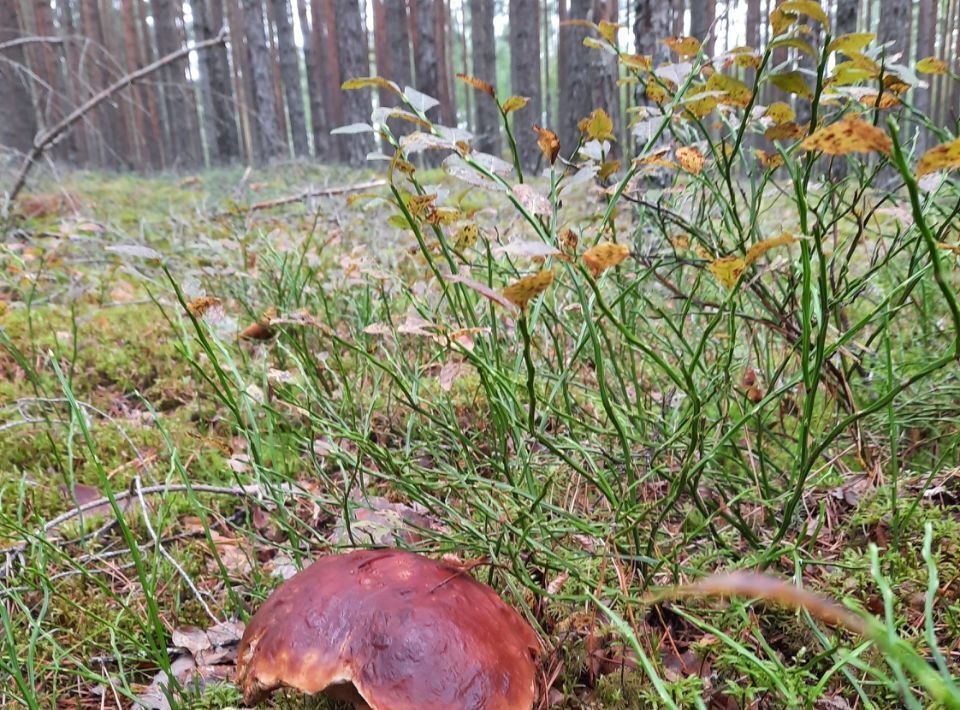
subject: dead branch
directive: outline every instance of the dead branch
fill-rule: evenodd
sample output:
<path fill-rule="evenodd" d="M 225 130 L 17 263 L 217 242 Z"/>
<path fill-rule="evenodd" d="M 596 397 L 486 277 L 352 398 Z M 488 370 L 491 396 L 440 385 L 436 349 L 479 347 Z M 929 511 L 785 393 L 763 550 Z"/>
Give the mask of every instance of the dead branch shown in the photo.
<path fill-rule="evenodd" d="M 0 51 L 2 51 L 20 46 L 35 44 L 62 44 L 73 37 L 63 36 L 30 36 L 26 37 L 22 37 L 0 43 Z"/>
<path fill-rule="evenodd" d="M 238 212 L 245 213 L 270 209 L 302 201 L 313 197 L 332 196 L 365 190 L 383 186 L 387 184 L 385 180 L 372 180 L 372 181 L 350 185 L 323 188 L 309 189 L 297 194 L 255 203 L 245 207 L 238 207 L 232 212 L 221 213 L 216 216 L 224 216 Z"/>
<path fill-rule="evenodd" d="M 75 123 L 79 121 L 84 115 L 122 89 L 151 74 L 171 63 L 193 52 L 224 43 L 228 37 L 227 29 L 223 27 L 217 37 L 185 47 L 122 77 L 78 107 L 58 123 L 35 137 L 33 147 L 23 162 L 7 199 L 9 203 L 13 201 L 25 185 L 29 171 L 45 150 Z"/>

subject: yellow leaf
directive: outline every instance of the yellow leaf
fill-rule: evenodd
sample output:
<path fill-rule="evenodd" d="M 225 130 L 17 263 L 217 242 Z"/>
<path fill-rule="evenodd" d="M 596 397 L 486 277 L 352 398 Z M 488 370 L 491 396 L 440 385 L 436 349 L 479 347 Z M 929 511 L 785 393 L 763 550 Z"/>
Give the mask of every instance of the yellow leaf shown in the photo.
<path fill-rule="evenodd" d="M 773 36 L 779 36 L 789 30 L 791 26 L 797 22 L 798 18 L 795 14 L 785 12 L 779 8 L 775 8 L 769 15 L 770 24 L 773 31 Z"/>
<path fill-rule="evenodd" d="M 852 62 L 848 61 L 837 64 L 827 83 L 834 86 L 844 86 L 854 84 L 871 78 L 875 75 L 869 70 L 857 66 Z"/>
<path fill-rule="evenodd" d="M 676 149 L 675 156 L 679 165 L 688 172 L 695 175 L 702 171 L 704 164 L 704 156 L 700 151 L 692 147 L 683 146 Z"/>
<path fill-rule="evenodd" d="M 831 155 L 844 155 L 856 152 L 879 152 L 889 155 L 892 149 L 892 142 L 885 131 L 857 117 L 851 116 L 819 129 L 806 138 L 801 145 L 806 150 L 818 150 Z"/>
<path fill-rule="evenodd" d="M 578 125 L 581 132 L 585 133 L 591 138 L 599 141 L 608 140 L 612 141 L 615 140 L 613 133 L 613 121 L 603 108 L 597 108 L 587 117 L 581 120 Z"/>
<path fill-rule="evenodd" d="M 776 86 L 786 92 L 796 94 L 802 97 L 810 98 L 812 94 L 801 72 L 797 71 L 791 71 L 769 76 L 769 80 Z"/>
<path fill-rule="evenodd" d="M 515 96 L 511 96 L 502 104 L 502 110 L 507 114 L 522 109 L 529 103 L 530 99 L 529 97 Z"/>
<path fill-rule="evenodd" d="M 917 167 L 917 176 L 920 177 L 935 171 L 960 167 L 960 138 L 951 142 L 942 144 L 927 151 L 921 158 Z"/>
<path fill-rule="evenodd" d="M 590 248 L 583 253 L 583 261 L 596 279 L 604 270 L 619 265 L 629 257 L 629 250 L 627 246 L 622 244 L 608 243 L 602 243 Z"/>
<path fill-rule="evenodd" d="M 793 235 L 785 233 L 777 237 L 765 239 L 751 246 L 748 250 L 744 260 L 745 266 L 750 266 L 761 256 L 769 250 L 779 246 L 789 245 L 797 241 Z"/>
<path fill-rule="evenodd" d="M 797 37 L 786 37 L 788 38 L 778 39 L 770 43 L 770 49 L 783 48 L 794 48 L 812 57 L 816 57 L 816 52 L 810 44 L 804 40 Z"/>
<path fill-rule="evenodd" d="M 601 36 L 611 45 L 616 46 L 616 35 L 618 30 L 625 25 L 613 23 L 604 20 L 599 22 L 597 29 Z"/>
<path fill-rule="evenodd" d="M 706 91 L 719 91 L 724 92 L 723 96 L 716 98 L 719 103 L 743 108 L 747 106 L 752 97 L 752 91 L 744 82 L 732 77 L 718 73 L 715 73 L 711 75 L 706 84 Z"/>
<path fill-rule="evenodd" d="M 771 118 L 776 125 L 795 120 L 796 114 L 790 105 L 784 102 L 775 102 L 769 105 L 764 115 Z"/>
<path fill-rule="evenodd" d="M 455 208 L 445 208 L 441 207 L 432 209 L 428 212 L 424 220 L 426 224 L 437 225 L 447 225 L 460 220 L 463 216 L 461 212 Z"/>
<path fill-rule="evenodd" d="M 680 57 L 685 58 L 696 56 L 700 49 L 701 44 L 700 40 L 694 37 L 683 36 L 665 38 L 662 42 L 673 51 L 677 53 Z"/>
<path fill-rule="evenodd" d="M 455 251 L 460 252 L 473 247 L 477 242 L 479 234 L 479 229 L 477 225 L 473 223 L 469 223 L 460 228 L 456 236 L 454 247 Z"/>
<path fill-rule="evenodd" d="M 743 272 L 745 268 L 745 263 L 743 257 L 728 256 L 716 259 L 708 265 L 709 271 L 729 290 L 734 288 Z"/>
<path fill-rule="evenodd" d="M 602 182 L 618 171 L 620 168 L 621 162 L 618 160 L 611 160 L 613 161 L 608 161 L 602 164 L 598 173 L 598 179 Z"/>
<path fill-rule="evenodd" d="M 781 12 L 788 13 L 803 14 L 820 22 L 825 28 L 829 29 L 829 19 L 819 3 L 812 0 L 787 0 L 780 4 L 778 8 Z"/>
<path fill-rule="evenodd" d="M 534 125 L 533 130 L 537 133 L 538 137 L 537 143 L 546 158 L 551 165 L 554 164 L 559 153 L 560 147 L 560 142 L 556 133 L 549 129 L 544 128 L 538 125 Z"/>
<path fill-rule="evenodd" d="M 352 78 L 342 83 L 341 90 L 350 90 L 370 87 L 374 87 L 389 90 L 399 95 L 403 95 L 397 84 L 382 77 L 376 76 L 364 77 Z"/>
<path fill-rule="evenodd" d="M 621 54 L 619 57 L 620 62 L 629 68 L 639 71 L 650 71 L 652 68 L 652 58 L 650 55 L 628 54 Z"/>
<path fill-rule="evenodd" d="M 792 121 L 787 121 L 770 128 L 766 130 L 764 134 L 767 139 L 772 141 L 779 140 L 786 140 L 803 137 L 807 131 L 807 127 L 799 125 Z"/>
<path fill-rule="evenodd" d="M 683 105 L 680 109 L 686 118 L 692 118 L 702 119 L 717 107 L 718 103 L 718 98 L 713 95 L 708 95 L 698 98 L 698 94 L 706 91 L 706 85 L 700 85 L 699 89 L 691 87 L 689 100 L 685 101 Z"/>
<path fill-rule="evenodd" d="M 495 90 L 491 84 L 476 77 L 461 73 L 457 73 L 457 78 L 476 89 L 485 93 L 495 99 Z"/>
<path fill-rule="evenodd" d="M 504 289 L 503 296 L 509 301 L 523 310 L 529 302 L 541 294 L 552 284 L 554 277 L 553 271 L 545 270 L 536 274 L 522 278 Z"/>
<path fill-rule="evenodd" d="M 859 53 L 871 42 L 875 39 L 876 35 L 872 33 L 850 33 L 839 36 L 831 41 L 828 47 L 828 52 L 841 52 L 848 55 L 854 52 Z"/>
<path fill-rule="evenodd" d="M 645 88 L 645 94 L 646 98 L 656 104 L 661 105 L 668 100 L 669 96 L 666 90 L 661 86 L 651 81 L 647 85 Z"/>
<path fill-rule="evenodd" d="M 778 153 L 768 153 L 765 151 L 755 148 L 754 153 L 761 165 L 766 170 L 773 170 L 783 165 L 784 161 L 783 157 Z"/>
<path fill-rule="evenodd" d="M 919 60 L 916 65 L 916 70 L 921 73 L 930 74 L 946 74 L 948 67 L 945 61 L 932 56 Z"/>

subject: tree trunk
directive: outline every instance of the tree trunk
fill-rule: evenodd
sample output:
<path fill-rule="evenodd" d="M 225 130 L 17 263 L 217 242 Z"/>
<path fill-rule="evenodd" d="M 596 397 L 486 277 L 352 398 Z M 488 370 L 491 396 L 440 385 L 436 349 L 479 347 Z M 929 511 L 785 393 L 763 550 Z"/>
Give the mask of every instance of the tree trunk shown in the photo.
<path fill-rule="evenodd" d="M 256 130 L 259 135 L 260 152 L 256 157 L 257 162 L 263 163 L 286 154 L 286 147 L 279 133 L 272 69 L 272 59 L 264 28 L 263 8 L 260 0 L 243 0 L 245 36 L 249 50 L 256 124 Z"/>
<path fill-rule="evenodd" d="M 837 0 L 836 5 L 836 12 L 833 32 L 835 36 L 856 32 L 857 28 L 859 8 L 859 0 Z"/>
<path fill-rule="evenodd" d="M 908 58 L 910 50 L 909 34 L 910 18 L 910 5 L 908 0 L 883 0 L 880 4 L 880 14 L 878 32 L 878 39 L 880 43 L 893 42 L 893 46 L 887 50 L 888 55 L 903 51 Z"/>
<path fill-rule="evenodd" d="M 243 13 L 239 0 L 225 0 L 228 24 L 230 33 L 230 48 L 234 78 L 234 89 L 237 100 L 237 111 L 244 156 L 248 163 L 256 163 L 262 154 L 259 131 L 257 127 L 256 110 L 248 49 L 244 37 L 244 26 Z"/>
<path fill-rule="evenodd" d="M 187 81 L 188 63 L 186 56 L 164 68 L 160 75 L 165 85 L 166 106 L 171 138 L 171 150 L 169 155 L 173 165 L 180 167 L 195 167 L 199 162 L 199 156 L 193 153 L 194 137 L 191 130 L 191 118 L 190 113 L 194 107 L 189 93 L 192 89 Z M 153 0 L 157 48 L 160 58 L 181 49 L 181 32 L 177 25 L 180 12 L 174 0 Z"/>
<path fill-rule="evenodd" d="M 326 158 L 329 150 L 328 141 L 328 130 L 322 93 L 322 79 L 318 62 L 315 39 L 316 31 L 317 16 L 313 17 L 312 22 L 308 20 L 306 0 L 296 0 L 303 41 L 303 54 L 310 108 L 311 130 L 315 155 L 319 158 Z M 311 9 L 319 5 L 317 0 L 312 0 Z"/>
<path fill-rule="evenodd" d="M 9 148 L 24 154 L 31 149 L 37 130 L 36 116 L 27 82 L 26 59 L 22 45 L 9 48 L 0 52 L 0 94 L 3 98 L 0 102 L 0 155 Z M 16 0 L 0 0 L 0 42 L 14 39 L 19 35 L 17 15 Z"/>
<path fill-rule="evenodd" d="M 132 116 L 133 130 L 131 135 L 137 166 L 142 168 L 149 164 L 155 167 L 150 152 L 147 146 L 147 125 L 146 100 L 144 87 L 139 84 L 134 84 L 129 88 L 133 104 L 133 112 Z M 137 21 L 135 13 L 133 0 L 122 0 L 120 6 L 123 29 L 123 34 L 126 72 L 131 72 L 143 66 L 137 32 Z"/>
<path fill-rule="evenodd" d="M 374 44 L 376 75 L 387 79 L 391 74 L 389 48 L 387 40 L 386 13 L 383 0 L 373 0 Z M 378 91 L 378 105 L 383 106 L 391 105 L 391 90 L 381 87 Z"/>
<path fill-rule="evenodd" d="M 550 49 L 551 25 L 551 16 L 548 5 L 548 0 L 543 0 L 543 4 L 541 10 L 541 21 L 543 56 L 543 91 L 545 123 L 549 126 L 553 123 L 551 94 L 552 96 L 552 91 L 550 67 L 551 61 Z"/>
<path fill-rule="evenodd" d="M 527 171 L 535 170 L 541 154 L 532 125 L 542 123 L 542 92 L 541 85 L 539 0 L 509 0 L 509 24 L 511 55 L 511 92 L 516 95 L 529 97 L 530 101 L 525 107 L 512 113 L 512 127 L 521 165 Z"/>
<path fill-rule="evenodd" d="M 441 123 L 450 126 L 455 122 L 453 103 L 450 91 L 449 74 L 449 59 L 447 49 L 446 37 L 447 33 L 446 22 L 447 14 L 445 0 L 434 0 L 434 37 L 437 55 L 437 92 L 435 96 L 440 102 L 439 112 Z"/>
<path fill-rule="evenodd" d="M 322 23 L 324 39 L 323 43 L 327 65 L 323 73 L 326 80 L 325 85 L 326 104 L 328 108 L 327 114 L 329 125 L 333 128 L 343 125 L 342 91 L 340 87 L 340 60 L 337 37 L 338 33 L 337 16 L 334 0 L 320 0 L 323 4 L 324 23 Z M 340 140 L 332 139 L 331 144 L 333 148 L 333 159 L 340 159 Z"/>
<path fill-rule="evenodd" d="M 234 99 L 233 85 L 228 58 L 228 51 L 226 45 L 217 45 L 206 50 L 202 53 L 208 56 L 208 70 L 213 112 L 213 126 L 214 132 L 211 141 L 216 144 L 216 152 L 221 162 L 231 162 L 240 156 L 239 141 L 237 126 L 237 105 Z M 225 23 L 223 0 L 209 0 L 208 23 L 203 27 L 201 37 L 207 39 L 216 36 Z M 201 4 L 205 0 L 196 0 Z"/>
<path fill-rule="evenodd" d="M 494 15 L 494 0 L 470 0 L 472 59 L 472 74 L 478 78 L 489 83 L 496 89 L 497 84 Z M 499 112 L 493 99 L 478 92 L 475 96 L 476 116 L 474 130 L 476 137 L 476 146 L 479 151 L 499 155 L 501 151 L 500 124 Z"/>
<path fill-rule="evenodd" d="M 409 21 L 405 0 L 382 0 L 384 16 L 384 30 L 386 49 L 386 64 L 390 72 L 386 77 L 399 85 L 402 90 L 412 84 L 409 32 Z M 392 119 L 390 123 L 390 128 L 394 136 L 398 138 L 411 132 L 414 128 L 409 122 L 399 119 Z M 384 105 L 392 106 L 399 103 L 398 97 L 389 92 Z"/>
<path fill-rule="evenodd" d="M 78 43 L 74 40 L 68 39 L 64 42 L 64 92 L 68 105 L 67 112 L 79 103 L 78 82 L 74 74 L 79 64 Z M 88 160 L 86 146 L 85 126 L 78 125 L 65 137 L 64 141 L 71 162 L 76 165 L 82 165 Z M 70 0 L 58 0 L 57 5 L 59 22 L 63 35 L 67 38 L 76 36 L 74 16 Z"/>
<path fill-rule="evenodd" d="M 272 0 L 263 0 L 263 5 L 265 25 L 265 33 L 270 59 L 270 66 L 276 111 L 277 129 L 284 146 L 285 154 L 289 154 L 290 142 L 288 138 L 288 131 L 283 87 L 281 77 L 279 52 L 276 42 L 276 23 L 274 17 L 274 6 Z"/>
<path fill-rule="evenodd" d="M 277 29 L 277 38 L 280 62 L 280 71 L 287 107 L 287 112 L 294 151 L 296 156 L 306 156 L 309 152 L 300 69 L 294 37 L 293 27 L 289 0 L 271 0 Z"/>
<path fill-rule="evenodd" d="M 761 40 L 760 33 L 760 24 L 761 4 L 760 0 L 747 0 L 746 33 L 746 44 L 755 49 L 759 49 Z M 838 0 L 842 2 L 845 0 Z"/>
<path fill-rule="evenodd" d="M 434 98 L 439 100 L 438 60 L 435 29 L 436 23 L 436 0 L 411 0 L 412 4 L 416 9 L 417 36 L 415 60 L 416 89 Z M 439 118 L 432 109 L 432 119 Z"/>
<path fill-rule="evenodd" d="M 716 0 L 689 0 L 691 23 L 690 35 L 702 41 L 710 31 L 710 38 L 704 44 L 703 50 L 707 57 L 713 56 L 715 48 L 715 38 L 712 26 L 714 22 L 716 13 Z"/>
<path fill-rule="evenodd" d="M 59 107 L 57 91 L 60 84 L 55 53 L 55 45 L 43 43 L 37 46 L 38 59 L 36 71 L 48 87 L 37 86 L 36 90 L 42 121 L 45 126 L 53 125 L 58 122 L 61 117 Z M 51 7 L 48 0 L 33 0 L 33 10 L 35 29 L 38 35 L 51 37 L 57 34 L 54 28 Z"/>
<path fill-rule="evenodd" d="M 335 35 L 340 65 L 340 84 L 351 78 L 367 76 L 369 72 L 369 62 L 363 22 L 357 0 L 336 0 L 336 30 Z M 369 92 L 362 90 L 342 91 L 341 102 L 344 123 L 369 122 L 372 109 Z M 341 158 L 349 164 L 359 166 L 364 164 L 367 153 L 371 150 L 372 144 L 369 133 L 338 136 Z"/>
<path fill-rule="evenodd" d="M 114 116 L 112 107 L 102 104 L 91 112 L 91 122 L 94 127 L 95 142 L 98 146 L 99 164 L 103 166 L 117 166 L 117 156 L 113 149 L 112 142 L 118 134 L 113 120 Z M 92 41 L 97 49 L 103 48 L 103 33 L 98 0 L 82 0 L 83 35 Z M 109 84 L 102 52 L 94 50 L 93 56 L 87 58 L 89 73 L 88 92 L 91 96 Z"/>

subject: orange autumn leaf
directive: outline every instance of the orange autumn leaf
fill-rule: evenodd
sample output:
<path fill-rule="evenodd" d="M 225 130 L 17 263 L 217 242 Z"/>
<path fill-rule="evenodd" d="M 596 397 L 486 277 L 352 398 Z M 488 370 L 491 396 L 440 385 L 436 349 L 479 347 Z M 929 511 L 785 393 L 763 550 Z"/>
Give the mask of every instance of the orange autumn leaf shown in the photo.
<path fill-rule="evenodd" d="M 460 80 L 476 89 L 485 93 L 495 99 L 495 89 L 491 84 L 476 77 L 463 73 L 459 73 L 455 76 Z"/>
<path fill-rule="evenodd" d="M 954 141 L 942 144 L 927 151 L 921 158 L 917 167 L 917 176 L 921 177 L 932 172 L 960 167 L 960 137 Z"/>
<path fill-rule="evenodd" d="M 538 137 L 537 141 L 538 145 L 550 164 L 554 164 L 558 156 L 560 148 L 560 142 L 557 134 L 553 131 L 535 124 L 532 129 L 537 133 Z"/>
<path fill-rule="evenodd" d="M 382 77 L 376 76 L 370 77 L 361 77 L 349 79 L 341 85 L 341 90 L 351 90 L 370 87 L 374 87 L 391 91 L 399 95 L 403 95 L 397 84 Z"/>
<path fill-rule="evenodd" d="M 594 246 L 584 252 L 582 256 L 585 264 L 595 279 L 606 269 L 619 265 L 629 257 L 629 249 L 625 244 L 603 243 Z"/>
<path fill-rule="evenodd" d="M 779 140 L 788 140 L 802 137 L 806 135 L 807 129 L 806 125 L 802 126 L 792 121 L 787 121 L 770 128 L 765 131 L 764 135 L 767 139 L 772 141 Z"/>
<path fill-rule="evenodd" d="M 857 117 L 852 116 L 817 130 L 805 139 L 801 145 L 805 150 L 817 150 L 830 155 L 845 155 L 856 152 L 880 152 L 889 156 L 892 150 L 892 141 L 885 131 Z"/>
<path fill-rule="evenodd" d="M 679 36 L 675 37 L 670 37 L 662 40 L 662 43 L 683 58 L 695 57 L 700 49 L 701 43 L 697 38 L 688 36 Z"/>
<path fill-rule="evenodd" d="M 502 293 L 505 298 L 522 310 L 532 300 L 544 292 L 552 283 L 554 279 L 554 273 L 548 269 L 536 274 L 522 278 L 506 287 Z"/>
<path fill-rule="evenodd" d="M 769 238 L 752 245 L 748 250 L 745 259 L 745 266 L 750 266 L 761 256 L 768 251 L 776 247 L 792 244 L 797 241 L 795 237 L 787 232 L 777 237 Z"/>
<path fill-rule="evenodd" d="M 692 174 L 697 175 L 702 171 L 705 160 L 703 154 L 694 147 L 683 146 L 676 149 L 675 156 L 679 165 L 686 171 Z"/>
<path fill-rule="evenodd" d="M 783 157 L 778 153 L 768 153 L 760 149 L 755 149 L 754 153 L 761 165 L 766 170 L 773 170 L 783 165 L 784 161 Z"/>

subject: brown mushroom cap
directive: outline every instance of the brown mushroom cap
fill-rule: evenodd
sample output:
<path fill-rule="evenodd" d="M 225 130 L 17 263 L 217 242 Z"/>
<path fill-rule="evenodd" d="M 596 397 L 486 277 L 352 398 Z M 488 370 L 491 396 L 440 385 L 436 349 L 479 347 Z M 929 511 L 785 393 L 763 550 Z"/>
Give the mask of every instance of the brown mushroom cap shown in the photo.
<path fill-rule="evenodd" d="M 309 694 L 325 691 L 363 701 L 375 710 L 438 709 L 530 710 L 535 697 L 535 657 L 540 651 L 539 639 L 527 622 L 489 587 L 473 579 L 459 567 L 403 551 L 390 549 L 357 551 L 322 558 L 278 588 L 249 621 L 239 647 L 237 677 L 247 704 L 257 703 L 278 687 L 290 687 Z"/>

